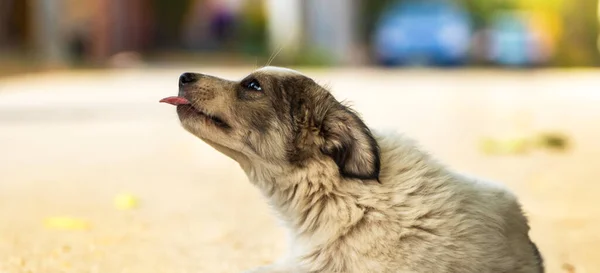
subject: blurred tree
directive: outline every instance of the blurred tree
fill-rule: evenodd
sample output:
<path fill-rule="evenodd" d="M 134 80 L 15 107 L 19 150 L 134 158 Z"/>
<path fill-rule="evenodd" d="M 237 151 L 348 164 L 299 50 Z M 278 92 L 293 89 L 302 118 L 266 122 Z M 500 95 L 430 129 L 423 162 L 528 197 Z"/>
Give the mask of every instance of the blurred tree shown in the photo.
<path fill-rule="evenodd" d="M 0 47 L 6 47 L 11 49 L 15 48 L 20 49 L 27 49 L 32 46 L 31 21 L 31 13 L 28 7 L 31 6 L 30 0 L 0 0 Z"/>
<path fill-rule="evenodd" d="M 565 26 L 563 38 L 559 43 L 560 46 L 557 58 L 557 64 L 571 66 L 586 66 L 593 65 L 595 66 L 600 64 L 600 58 L 598 53 L 597 40 L 598 35 L 597 0 L 578 0 L 574 1 L 565 1 L 564 6 L 563 19 Z"/>
<path fill-rule="evenodd" d="M 598 65 L 600 62 L 597 46 L 598 25 L 597 10 L 598 0 L 579 0 L 575 1 L 565 0 L 517 0 L 517 8 L 522 10 L 531 11 L 537 16 L 540 22 L 551 37 L 556 43 L 556 49 L 553 64 L 564 66 L 583 66 Z"/>
<path fill-rule="evenodd" d="M 185 13 L 191 6 L 192 0 L 180 0 L 174 1 L 156 0 L 152 0 L 153 13 L 155 21 L 154 25 L 155 27 L 155 35 L 154 44 L 159 48 L 174 48 L 181 47 L 182 44 L 180 39 L 183 20 Z"/>
<path fill-rule="evenodd" d="M 265 3 L 261 0 L 248 0 L 243 3 L 240 10 L 243 11 L 240 15 L 240 22 L 236 30 L 242 42 L 239 45 L 241 50 L 252 55 L 265 55 L 267 52 L 267 43 L 268 39 L 267 34 L 267 24 L 265 8 Z"/>
<path fill-rule="evenodd" d="M 457 2 L 463 5 L 471 14 L 474 26 L 474 27 L 478 28 L 483 27 L 489 25 L 490 21 L 493 17 L 494 13 L 500 10 L 505 10 L 516 9 L 518 0 L 457 0 Z"/>
<path fill-rule="evenodd" d="M 402 1 L 396 0 L 376 0 L 378 1 L 361 0 L 359 6 L 359 13 L 357 17 L 362 22 L 355 24 L 361 28 L 357 30 L 360 32 L 359 39 L 363 41 L 369 41 L 371 40 L 376 26 L 381 15 L 384 10 L 397 3 Z"/>

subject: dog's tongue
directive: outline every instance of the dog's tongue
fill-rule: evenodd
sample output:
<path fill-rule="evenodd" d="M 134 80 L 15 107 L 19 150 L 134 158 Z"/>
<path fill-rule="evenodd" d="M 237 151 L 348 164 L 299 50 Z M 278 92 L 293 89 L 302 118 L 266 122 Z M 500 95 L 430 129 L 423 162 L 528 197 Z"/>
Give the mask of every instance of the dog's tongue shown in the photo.
<path fill-rule="evenodd" d="M 167 103 L 173 105 L 179 105 L 190 104 L 190 102 L 185 98 L 176 96 L 172 96 L 160 100 L 159 102 L 163 103 Z"/>

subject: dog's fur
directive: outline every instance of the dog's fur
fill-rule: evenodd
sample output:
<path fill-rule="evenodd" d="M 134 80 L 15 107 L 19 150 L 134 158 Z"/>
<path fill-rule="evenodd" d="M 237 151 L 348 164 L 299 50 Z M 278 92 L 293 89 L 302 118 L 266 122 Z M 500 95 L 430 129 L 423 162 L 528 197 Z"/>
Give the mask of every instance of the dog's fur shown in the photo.
<path fill-rule="evenodd" d="M 325 89 L 309 78 L 293 70 L 265 66 L 240 81 L 230 81 L 202 74 L 187 74 L 187 81 L 180 85 L 180 95 L 188 99 L 192 105 L 179 105 L 177 110 L 183 127 L 219 151 L 238 162 L 254 185 L 264 194 L 288 229 L 291 241 L 289 253 L 277 263 L 252 270 L 247 272 L 287 272 L 310 273 L 329 272 L 366 273 L 543 273 L 543 262 L 535 245 L 528 236 L 529 226 L 516 197 L 503 187 L 464 176 L 451 171 L 422 151 L 411 141 L 399 135 L 373 133 L 353 111 L 339 102 Z"/>

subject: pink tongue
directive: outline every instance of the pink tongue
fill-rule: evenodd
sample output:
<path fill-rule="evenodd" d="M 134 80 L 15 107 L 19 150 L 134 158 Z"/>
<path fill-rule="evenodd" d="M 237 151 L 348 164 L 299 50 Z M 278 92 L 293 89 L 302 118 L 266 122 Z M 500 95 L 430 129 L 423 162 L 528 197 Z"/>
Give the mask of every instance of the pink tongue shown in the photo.
<path fill-rule="evenodd" d="M 160 100 L 159 102 L 163 103 L 167 103 L 173 105 L 177 105 L 190 104 L 190 103 L 186 98 L 175 96 L 171 96 L 173 97 L 168 97 Z"/>

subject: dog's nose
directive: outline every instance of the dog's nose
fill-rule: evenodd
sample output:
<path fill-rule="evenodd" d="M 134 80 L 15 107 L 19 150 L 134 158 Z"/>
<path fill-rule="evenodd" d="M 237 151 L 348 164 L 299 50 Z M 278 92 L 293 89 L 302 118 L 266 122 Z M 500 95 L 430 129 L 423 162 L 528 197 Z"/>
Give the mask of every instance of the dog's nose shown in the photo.
<path fill-rule="evenodd" d="M 183 73 L 179 78 L 179 83 L 180 85 L 184 85 L 196 82 L 198 79 L 197 75 L 193 73 Z"/>

